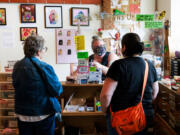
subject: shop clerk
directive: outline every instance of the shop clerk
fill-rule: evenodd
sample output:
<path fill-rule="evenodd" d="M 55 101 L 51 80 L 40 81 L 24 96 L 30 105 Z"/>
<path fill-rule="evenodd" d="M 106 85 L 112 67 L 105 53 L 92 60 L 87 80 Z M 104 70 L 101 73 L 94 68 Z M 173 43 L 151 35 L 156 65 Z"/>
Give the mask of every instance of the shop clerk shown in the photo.
<path fill-rule="evenodd" d="M 114 61 L 118 59 L 118 56 L 116 54 L 112 53 L 106 51 L 105 44 L 103 40 L 97 36 L 93 36 L 92 38 L 92 42 L 91 46 L 94 53 L 90 56 L 89 57 L 89 61 L 91 64 L 91 66 L 95 66 L 95 67 L 100 69 L 101 71 L 102 69 L 102 80 L 104 80 L 106 76 L 106 74 L 108 70 L 108 69 L 113 62 Z M 75 72 L 71 73 L 71 76 L 69 76 L 68 75 L 67 80 L 70 79 L 75 79 L 77 76 L 77 69 Z"/>

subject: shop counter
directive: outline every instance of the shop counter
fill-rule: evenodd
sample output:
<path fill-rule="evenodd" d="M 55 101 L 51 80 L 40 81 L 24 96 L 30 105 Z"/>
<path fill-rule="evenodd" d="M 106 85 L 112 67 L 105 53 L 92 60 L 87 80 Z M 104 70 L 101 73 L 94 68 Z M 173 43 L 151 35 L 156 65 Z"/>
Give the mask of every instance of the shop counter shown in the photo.
<path fill-rule="evenodd" d="M 99 97 L 103 84 L 79 84 L 73 83 L 61 82 L 61 83 L 63 87 L 63 93 L 60 95 L 59 100 L 61 102 L 62 112 L 62 116 L 63 122 L 65 127 L 75 127 L 80 129 L 81 133 L 87 134 L 86 133 L 92 134 L 96 134 L 98 132 L 102 132 L 100 133 L 106 134 L 106 119 L 105 114 L 101 111 L 98 110 L 96 104 L 100 99 Z M 93 110 L 88 111 L 85 109 L 84 111 L 80 112 L 76 110 L 77 111 L 73 111 L 70 109 L 68 110 L 64 107 L 69 106 L 71 106 L 71 104 L 75 105 L 76 101 L 78 105 L 78 100 L 79 99 L 81 99 L 87 106 L 90 105 Z M 81 103 L 79 103 L 79 104 L 83 104 Z"/>

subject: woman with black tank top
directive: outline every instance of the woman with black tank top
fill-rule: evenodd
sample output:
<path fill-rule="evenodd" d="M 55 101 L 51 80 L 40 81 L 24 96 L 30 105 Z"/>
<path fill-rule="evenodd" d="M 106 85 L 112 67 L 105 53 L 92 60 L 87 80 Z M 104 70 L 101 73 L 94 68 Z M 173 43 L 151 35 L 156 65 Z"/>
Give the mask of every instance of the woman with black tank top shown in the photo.
<path fill-rule="evenodd" d="M 92 42 L 91 46 L 94 53 L 90 56 L 89 57 L 89 61 L 91 64 L 91 66 L 95 66 L 95 67 L 100 69 L 101 71 L 102 69 L 102 80 L 104 80 L 106 76 L 106 74 L 108 70 L 108 69 L 113 62 L 118 59 L 118 56 L 116 54 L 112 53 L 106 51 L 105 44 L 103 40 L 97 36 L 93 36 L 92 38 Z M 77 75 L 77 70 L 72 73 L 71 72 L 71 76 L 67 76 L 66 78 L 67 80 L 70 79 L 76 79 Z"/>
<path fill-rule="evenodd" d="M 89 62 L 91 62 L 93 66 L 95 66 L 97 68 L 101 69 L 103 74 L 102 75 L 102 80 L 104 80 L 106 76 L 106 74 L 108 70 L 108 69 L 113 61 L 117 60 L 118 58 L 116 54 L 112 53 L 106 51 L 105 44 L 103 40 L 97 36 L 93 36 L 92 39 L 92 49 L 94 53 L 93 55 L 89 56 Z"/>
<path fill-rule="evenodd" d="M 116 60 L 110 67 L 106 75 L 106 78 L 100 95 L 100 99 L 102 106 L 103 113 L 104 112 L 106 112 L 107 119 L 108 135 L 117 135 L 116 129 L 112 128 L 110 117 L 109 106 L 110 105 L 113 112 L 116 112 L 120 110 L 123 110 L 129 107 L 135 106 L 140 101 L 142 89 L 143 79 L 144 81 L 145 62 L 143 58 L 140 57 L 144 49 L 144 43 L 140 41 L 140 37 L 135 33 L 128 33 L 123 36 L 121 43 L 122 41 L 122 50 L 121 50 L 124 57 L 123 59 Z M 156 98 L 159 89 L 158 84 L 156 71 L 153 65 L 150 61 L 147 60 L 149 67 L 147 82 L 142 103 L 146 118 L 146 126 L 145 130 L 136 134 L 137 135 L 147 135 L 147 129 L 151 126 L 152 126 L 153 121 L 153 117 L 154 111 L 153 112 L 152 101 Z"/>

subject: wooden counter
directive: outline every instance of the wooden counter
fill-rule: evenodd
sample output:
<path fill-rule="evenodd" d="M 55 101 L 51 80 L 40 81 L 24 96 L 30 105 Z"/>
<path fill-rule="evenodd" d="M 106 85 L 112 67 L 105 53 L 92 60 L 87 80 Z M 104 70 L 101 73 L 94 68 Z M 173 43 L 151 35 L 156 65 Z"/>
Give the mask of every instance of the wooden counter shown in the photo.
<path fill-rule="evenodd" d="M 64 109 L 64 107 L 68 101 L 71 96 L 73 95 L 73 98 L 79 98 L 94 99 L 92 100 L 94 103 L 94 111 L 92 112 L 66 112 L 62 111 L 62 117 L 64 125 L 69 127 L 70 126 L 76 127 L 84 130 L 85 129 L 89 131 L 89 132 L 91 131 L 90 135 L 91 134 L 96 134 L 100 128 L 103 132 L 106 132 L 106 118 L 104 113 L 102 112 L 98 112 L 96 109 L 96 99 L 99 99 L 99 97 L 103 84 L 78 84 L 62 82 L 61 83 L 63 87 L 63 92 L 59 98 L 59 101 L 60 99 L 62 105 L 62 109 Z M 107 133 L 102 133 L 105 134 Z"/>
<path fill-rule="evenodd" d="M 155 108 L 155 114 L 156 112 L 155 119 L 155 135 L 180 135 L 180 125 L 179 127 L 180 121 L 180 95 L 178 95 L 176 91 L 171 89 L 171 86 L 168 86 L 164 84 L 161 82 L 159 82 L 159 93 L 156 101 Z"/>

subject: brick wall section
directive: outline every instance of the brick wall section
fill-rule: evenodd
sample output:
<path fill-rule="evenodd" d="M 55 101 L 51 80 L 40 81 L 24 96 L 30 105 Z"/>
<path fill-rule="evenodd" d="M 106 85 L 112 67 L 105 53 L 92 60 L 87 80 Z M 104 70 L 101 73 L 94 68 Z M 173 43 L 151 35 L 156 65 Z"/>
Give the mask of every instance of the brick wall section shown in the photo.
<path fill-rule="evenodd" d="M 6 3 L 50 3 L 65 4 L 93 4 L 100 5 L 102 0 L 0 0 L 0 3 L 3 3 L 1 2 Z"/>

